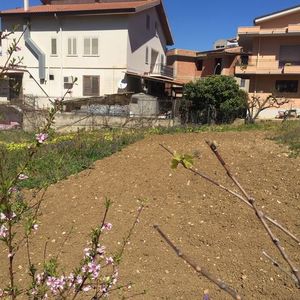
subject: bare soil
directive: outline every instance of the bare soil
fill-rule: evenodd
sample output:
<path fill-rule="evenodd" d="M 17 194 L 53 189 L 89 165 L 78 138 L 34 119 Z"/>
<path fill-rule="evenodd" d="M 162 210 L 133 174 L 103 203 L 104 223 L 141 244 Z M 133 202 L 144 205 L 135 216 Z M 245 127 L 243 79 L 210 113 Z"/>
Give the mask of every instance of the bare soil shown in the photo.
<path fill-rule="evenodd" d="M 103 216 L 105 196 L 114 201 L 107 220 L 113 224 L 113 230 L 105 235 L 103 243 L 112 251 L 116 251 L 134 220 L 139 205 L 138 198 L 148 198 L 147 207 L 143 213 L 120 266 L 120 283 L 125 284 L 132 282 L 132 289 L 112 294 L 110 299 L 202 299 L 204 290 L 208 289 L 211 299 L 220 300 L 231 299 L 228 295 L 203 277 L 199 276 L 168 247 L 152 226 L 157 223 L 175 244 L 199 264 L 236 289 L 245 299 L 266 300 L 300 300 L 300 289 L 296 288 L 291 278 L 274 266 L 261 254 L 264 250 L 289 270 L 251 209 L 237 199 L 207 182 L 181 167 L 176 170 L 170 168 L 171 156 L 158 145 L 161 143 L 181 153 L 197 153 L 198 157 L 194 163 L 197 168 L 234 190 L 233 185 L 205 143 L 205 139 L 215 140 L 219 144 L 221 152 L 235 174 L 264 211 L 287 227 L 300 238 L 300 159 L 289 158 L 287 148 L 268 140 L 263 132 L 200 133 L 153 136 L 132 145 L 110 157 L 97 162 L 92 168 L 48 188 L 43 201 L 40 228 L 34 237 L 34 244 L 31 251 L 36 261 L 42 260 L 45 242 L 48 238 L 48 243 L 46 256 L 51 257 L 59 253 L 59 259 L 66 270 L 71 270 L 81 258 L 91 228 L 95 226 Z M 285 248 L 298 267 L 300 267 L 300 246 L 274 228 Z M 26 266 L 23 259 L 19 257 L 17 264 L 19 271 L 19 281 L 24 281 Z M 1 272 L 2 282 L 5 275 Z"/>

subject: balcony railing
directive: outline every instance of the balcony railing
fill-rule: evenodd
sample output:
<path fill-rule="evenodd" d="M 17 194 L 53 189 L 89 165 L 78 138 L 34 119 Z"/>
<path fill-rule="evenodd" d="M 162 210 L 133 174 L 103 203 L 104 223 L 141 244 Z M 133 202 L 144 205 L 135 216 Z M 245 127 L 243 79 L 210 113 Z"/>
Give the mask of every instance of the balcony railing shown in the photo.
<path fill-rule="evenodd" d="M 287 61 L 271 59 L 258 59 L 255 57 L 249 57 L 248 61 L 244 59 L 242 60 L 238 60 L 236 64 L 235 72 L 238 74 L 300 74 L 300 60 L 291 62 Z"/>
<path fill-rule="evenodd" d="M 262 28 L 259 26 L 239 27 L 238 30 L 238 35 L 274 35 L 279 34 L 279 35 L 292 33 L 293 34 L 300 33 L 300 25 L 296 24 L 291 24 L 286 27 L 268 28 Z"/>
<path fill-rule="evenodd" d="M 157 64 L 151 65 L 151 69 L 150 73 L 153 75 L 165 76 L 166 77 L 173 78 L 174 76 L 174 71 L 172 67 L 164 65 L 164 64 L 159 63 Z"/>

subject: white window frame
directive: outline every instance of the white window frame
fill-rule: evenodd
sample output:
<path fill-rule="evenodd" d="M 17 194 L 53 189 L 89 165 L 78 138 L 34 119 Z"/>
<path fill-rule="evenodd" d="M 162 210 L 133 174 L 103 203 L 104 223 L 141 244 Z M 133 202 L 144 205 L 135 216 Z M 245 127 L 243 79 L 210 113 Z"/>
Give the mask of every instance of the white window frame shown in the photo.
<path fill-rule="evenodd" d="M 51 37 L 50 42 L 50 54 L 51 56 L 56 57 L 58 56 L 58 41 L 57 37 Z M 52 43 L 54 39 L 56 41 L 56 45 L 55 45 L 56 47 L 55 52 L 57 53 L 53 53 L 53 45 Z"/>
<path fill-rule="evenodd" d="M 75 37 L 69 37 L 67 40 L 67 56 L 71 56 L 69 57 L 76 56 L 74 57 L 78 56 L 78 45 L 77 38 Z M 69 49 L 69 41 L 71 46 Z M 77 51 L 74 51 L 74 47 L 75 49 Z M 74 45 L 74 41 L 75 43 L 75 48 Z"/>
<path fill-rule="evenodd" d="M 83 38 L 83 56 L 90 57 L 95 57 L 99 56 L 99 51 L 100 53 L 99 48 L 100 44 L 99 41 L 99 37 L 95 36 L 88 36 Z M 93 41 L 93 40 L 97 40 L 97 53 L 92 53 L 93 47 L 92 45 Z M 86 53 L 85 50 L 85 41 L 88 40 L 89 38 L 89 53 Z"/>

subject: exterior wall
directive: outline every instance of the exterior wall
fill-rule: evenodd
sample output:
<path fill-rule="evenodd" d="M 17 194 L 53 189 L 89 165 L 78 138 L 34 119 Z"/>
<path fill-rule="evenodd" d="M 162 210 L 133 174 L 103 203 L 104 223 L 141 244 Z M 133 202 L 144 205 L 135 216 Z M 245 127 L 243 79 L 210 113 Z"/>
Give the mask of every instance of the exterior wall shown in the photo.
<path fill-rule="evenodd" d="M 196 52 L 191 50 L 177 49 L 173 49 L 167 52 L 167 65 L 173 67 L 174 69 L 174 79 L 181 82 L 186 83 L 193 80 L 198 79 L 201 77 L 202 70 L 197 70 L 196 59 Z"/>
<path fill-rule="evenodd" d="M 127 35 L 128 37 L 127 25 L 128 21 L 126 16 L 103 16 L 73 17 L 69 16 L 56 18 L 53 16 L 35 16 L 31 18 L 31 38 L 46 55 L 46 81 L 42 86 L 45 91 L 52 97 L 62 97 L 66 91 L 63 86 L 63 78 L 66 76 L 78 77 L 78 82 L 72 91 L 72 97 L 83 97 L 82 84 L 82 75 L 96 75 L 100 76 L 100 95 L 109 94 L 117 92 L 119 80 L 123 78 L 127 65 Z M 22 64 L 31 72 L 34 78 L 38 79 L 38 61 L 34 55 L 29 51 L 25 45 L 23 37 L 19 45 L 21 49 L 15 56 L 22 56 L 23 60 Z M 83 41 L 84 37 L 99 37 L 99 56 L 84 56 L 83 51 Z M 25 73 L 23 82 L 24 94 L 32 94 L 36 96 L 45 97 L 42 92 L 28 75 Z M 77 56 L 68 56 L 67 49 L 67 42 L 68 37 L 76 37 L 77 41 Z M 14 24 L 22 24 L 22 18 L 4 18 L 2 25 L 3 29 L 11 29 Z M 56 56 L 51 56 L 51 38 L 57 38 L 57 50 L 58 52 Z M 3 54 L 6 50 L 12 39 L 20 35 L 22 31 L 18 31 L 14 36 L 10 36 L 7 40 L 3 41 Z M 7 58 L 4 54 L 0 59 L 1 66 Z M 49 80 L 49 74 L 54 75 L 54 80 Z"/>
<path fill-rule="evenodd" d="M 280 45 L 300 45 L 300 36 L 279 36 L 277 37 L 258 37 L 253 40 L 253 49 L 252 47 L 253 54 L 250 58 L 249 65 L 256 65 L 256 69 L 266 70 L 271 69 L 269 70 L 274 70 L 279 69 L 279 63 Z M 300 53 L 299 55 L 299 62 L 300 60 Z"/>
<path fill-rule="evenodd" d="M 298 80 L 300 84 L 300 76 L 300 75 L 289 76 L 273 75 L 274 76 L 268 75 L 259 75 L 251 77 L 250 82 L 249 96 L 256 96 L 261 98 L 262 100 L 267 98 L 268 96 L 273 95 L 276 97 L 289 99 L 289 103 L 286 104 L 279 108 L 268 109 L 261 114 L 259 118 L 273 118 L 277 115 L 279 110 L 296 109 L 299 115 L 300 113 L 300 85 L 298 87 L 298 93 L 282 93 L 276 92 L 275 88 L 275 84 L 276 80 Z"/>
<path fill-rule="evenodd" d="M 201 75 L 201 71 L 198 71 L 196 65 L 195 58 L 187 57 L 179 57 L 177 61 L 176 62 L 176 80 L 180 81 L 185 83 L 196 79 L 199 79 Z"/>
<path fill-rule="evenodd" d="M 290 24 L 299 24 L 300 22 L 300 13 L 298 12 L 295 13 L 283 16 L 257 23 L 257 25 L 260 25 L 262 29 L 263 28 L 279 28 L 286 27 Z"/>
<path fill-rule="evenodd" d="M 132 72 L 141 74 L 148 73 L 152 73 L 151 66 L 153 64 L 166 64 L 166 41 L 158 15 L 155 8 L 150 9 L 137 14 L 131 15 L 128 20 L 128 29 L 127 54 L 127 69 Z M 148 30 L 146 27 L 146 19 L 148 14 L 150 17 L 150 27 Z M 148 59 L 148 63 L 146 63 L 146 50 L 147 46 L 149 50 Z M 153 51 L 157 52 L 157 57 L 154 59 Z M 161 55 L 163 55 L 163 63 L 161 60 Z"/>
<path fill-rule="evenodd" d="M 246 39 L 242 37 L 240 40 L 240 46 L 243 46 L 245 52 L 249 51 L 253 53 L 249 57 L 248 66 L 236 66 L 236 74 L 242 75 L 244 79 L 247 75 L 250 80 L 250 85 L 249 92 L 250 96 L 256 96 L 265 99 L 270 95 L 280 98 L 286 98 L 290 100 L 289 103 L 279 108 L 272 108 L 264 110 L 259 117 L 262 118 L 273 118 L 277 115 L 279 110 L 296 109 L 300 115 L 300 67 L 297 62 L 292 62 L 292 64 L 287 66 L 284 61 L 280 63 L 280 46 L 300 45 L 300 36 L 297 30 L 292 34 L 290 34 L 291 24 L 300 24 L 300 12 L 279 17 L 262 22 L 257 23 L 258 27 L 250 27 L 244 30 L 251 33 L 251 29 L 256 30 L 255 34 L 263 33 L 262 35 L 254 37 Z M 298 80 L 298 91 L 295 93 L 281 93 L 277 92 L 275 86 L 277 80 Z M 295 54 L 295 58 L 298 55 L 300 65 L 300 54 Z M 273 31 L 279 35 L 271 36 Z"/>

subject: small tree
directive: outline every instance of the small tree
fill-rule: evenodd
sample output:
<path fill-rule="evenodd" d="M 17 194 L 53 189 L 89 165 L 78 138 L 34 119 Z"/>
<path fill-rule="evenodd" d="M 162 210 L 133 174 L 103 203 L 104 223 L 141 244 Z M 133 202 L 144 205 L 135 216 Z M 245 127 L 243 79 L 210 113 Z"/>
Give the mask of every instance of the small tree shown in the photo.
<path fill-rule="evenodd" d="M 220 75 L 213 75 L 200 80 L 194 81 L 187 84 L 184 89 L 184 98 L 191 101 L 190 114 L 190 118 L 197 123 L 213 123 L 232 122 L 236 117 L 245 117 L 246 108 L 247 94 L 241 90 L 233 77 Z"/>
<path fill-rule="evenodd" d="M 277 98 L 273 95 L 270 95 L 264 99 L 261 99 L 261 97 L 256 95 L 250 96 L 247 102 L 247 113 L 246 120 L 245 118 L 246 123 L 253 124 L 258 117 L 261 112 L 269 108 L 279 108 L 285 104 L 289 103 L 289 99 L 283 98 Z"/>

